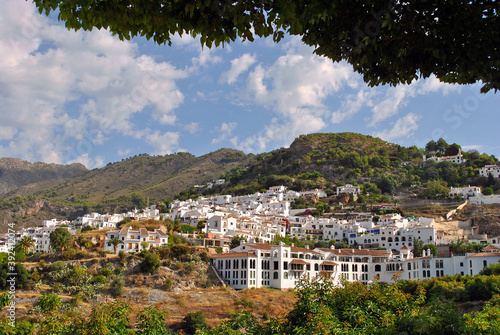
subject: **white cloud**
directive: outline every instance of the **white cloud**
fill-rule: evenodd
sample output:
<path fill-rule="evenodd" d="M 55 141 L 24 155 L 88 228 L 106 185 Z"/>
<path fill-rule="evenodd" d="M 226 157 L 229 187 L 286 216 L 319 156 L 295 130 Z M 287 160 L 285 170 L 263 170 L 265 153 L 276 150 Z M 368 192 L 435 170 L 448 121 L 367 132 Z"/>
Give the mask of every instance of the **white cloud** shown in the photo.
<path fill-rule="evenodd" d="M 378 133 L 374 135 L 388 141 L 392 140 L 396 138 L 407 137 L 411 137 L 418 128 L 418 122 L 422 116 L 410 113 L 405 116 L 397 120 L 393 125 L 392 129 L 388 129 Z"/>
<path fill-rule="evenodd" d="M 372 90 L 371 92 L 362 90 L 357 93 L 358 94 L 348 95 L 342 103 L 342 108 L 332 113 L 331 123 L 334 124 L 340 123 L 351 118 L 354 115 L 360 111 L 362 107 L 367 106 L 372 106 L 373 104 L 372 97 L 374 96 L 374 92 Z"/>
<path fill-rule="evenodd" d="M 160 131 L 155 131 L 145 135 L 144 140 L 153 147 L 153 154 L 163 155 L 170 154 L 176 151 L 182 151 L 178 149 L 180 133 L 176 132 L 166 132 L 162 134 Z"/>
<path fill-rule="evenodd" d="M 276 147 L 289 144 L 292 139 L 301 134 L 319 131 L 326 126 L 325 118 L 331 113 L 324 102 L 328 98 L 346 86 L 353 87 L 358 87 L 359 76 L 354 74 L 351 67 L 345 63 L 334 63 L 329 59 L 313 55 L 311 48 L 303 46 L 299 40 L 292 38 L 290 42 L 285 43 L 286 55 L 279 57 L 271 66 L 257 65 L 249 75 L 247 83 L 247 100 L 272 110 L 275 115 L 269 120 L 270 122 L 260 134 L 238 142 L 240 148 L 247 150 L 252 146 L 257 150 L 262 150 L 268 146 Z"/>
<path fill-rule="evenodd" d="M 223 122 L 220 127 L 216 127 L 214 131 L 214 132 L 218 134 L 218 136 L 212 139 L 212 144 L 216 144 L 226 140 L 231 137 L 232 133 L 232 131 L 236 128 L 237 124 L 236 122 Z"/>
<path fill-rule="evenodd" d="M 398 86 L 389 88 L 385 96 L 384 100 L 374 104 L 374 106 L 372 110 L 373 114 L 371 120 L 368 124 L 369 126 L 374 127 L 379 123 L 397 114 L 400 108 L 406 106 L 408 102 L 408 97 L 414 97 L 416 88 L 412 85 L 398 85 Z"/>
<path fill-rule="evenodd" d="M 422 82 L 418 90 L 418 93 L 424 95 L 429 93 L 441 91 L 443 95 L 447 95 L 451 92 L 458 92 L 461 90 L 461 86 L 457 84 L 452 84 L 441 82 L 433 73 L 430 77 L 424 80 L 420 79 L 418 82 Z"/>
<path fill-rule="evenodd" d="M 247 53 L 241 56 L 241 57 L 233 59 L 231 62 L 231 66 L 230 70 L 222 74 L 220 80 L 229 84 L 233 84 L 241 74 L 247 71 L 251 65 L 253 65 L 256 61 L 255 56 Z"/>
<path fill-rule="evenodd" d="M 199 131 L 200 129 L 200 124 L 197 122 L 190 122 L 189 124 L 185 125 L 183 129 L 191 134 L 193 134 Z"/>
<path fill-rule="evenodd" d="M 177 120 L 174 110 L 182 103 L 184 98 L 176 84 L 176 80 L 187 77 L 188 72 L 179 70 L 166 62 L 157 62 L 151 57 L 138 54 L 137 44 L 118 40 L 105 30 L 88 32 L 78 31 L 68 31 L 65 27 L 38 13 L 31 2 L 8 0 L 0 4 L 0 31 L 4 32 L 0 38 L 0 79 L 2 112 L 0 116 L 0 139 L 8 142 L 0 148 L 0 156 L 18 156 L 31 161 L 38 160 L 61 163 L 74 160 L 78 157 L 94 165 L 99 163 L 96 157 L 92 163 L 85 155 L 92 156 L 92 145 L 81 151 L 67 144 L 69 139 L 88 141 L 94 145 L 103 145 L 113 133 L 134 137 L 137 130 L 133 120 L 136 114 L 148 112 L 147 117 L 166 125 L 173 125 Z M 87 139 L 90 132 L 93 139 Z"/>

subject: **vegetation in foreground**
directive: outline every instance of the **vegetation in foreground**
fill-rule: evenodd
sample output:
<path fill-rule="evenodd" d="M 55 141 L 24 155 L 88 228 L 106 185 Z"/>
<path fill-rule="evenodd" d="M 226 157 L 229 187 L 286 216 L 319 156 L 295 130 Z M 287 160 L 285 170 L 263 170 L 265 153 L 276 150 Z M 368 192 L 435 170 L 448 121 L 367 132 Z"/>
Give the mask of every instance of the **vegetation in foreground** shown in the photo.
<path fill-rule="evenodd" d="M 480 275 L 472 277 L 453 276 L 420 281 L 397 281 L 393 284 L 375 282 L 367 287 L 358 282 L 345 282 L 343 287 L 335 287 L 331 281 L 322 277 L 312 281 L 302 280 L 295 292 L 297 300 L 292 310 L 284 316 L 268 318 L 266 314 L 258 315 L 252 313 L 255 306 L 250 303 L 241 302 L 242 310 L 234 313 L 230 319 L 210 330 L 203 313 L 198 311 L 187 313 L 181 323 L 180 334 L 224 335 L 231 334 L 388 334 L 497 334 L 500 327 L 500 264 L 494 264 L 484 270 Z M 65 302 L 52 292 L 41 296 L 30 317 L 17 320 L 15 329 L 10 327 L 6 318 L 0 322 L 0 330 L 2 334 L 140 334 L 175 334 L 164 325 L 168 313 L 155 305 L 138 310 L 134 322 L 130 320 L 131 305 L 121 300 L 93 305 L 89 315 L 83 315 L 73 301 Z M 0 301 L 5 305 L 7 301 L 6 294 L 2 294 Z"/>

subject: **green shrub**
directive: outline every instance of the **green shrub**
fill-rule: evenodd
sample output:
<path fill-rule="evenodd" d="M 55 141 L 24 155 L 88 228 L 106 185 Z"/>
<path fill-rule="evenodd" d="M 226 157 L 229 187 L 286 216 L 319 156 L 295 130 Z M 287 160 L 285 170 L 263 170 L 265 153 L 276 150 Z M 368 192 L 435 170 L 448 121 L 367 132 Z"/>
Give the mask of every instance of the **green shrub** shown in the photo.
<path fill-rule="evenodd" d="M 51 293 L 43 293 L 38 299 L 37 305 L 42 313 L 46 313 L 50 312 L 57 311 L 62 304 L 62 300 L 57 294 Z"/>
<path fill-rule="evenodd" d="M 61 261 L 56 261 L 49 266 L 49 270 L 52 272 L 59 272 L 66 269 L 67 268 L 67 264 Z"/>
<path fill-rule="evenodd" d="M 152 273 L 156 271 L 160 266 L 160 261 L 158 255 L 147 252 L 144 257 L 142 261 L 139 265 L 142 272 L 148 273 Z"/>
<path fill-rule="evenodd" d="M 172 287 L 173 283 L 173 279 L 171 277 L 167 277 L 165 280 L 165 281 L 162 286 L 162 289 L 166 291 L 169 291 Z"/>
<path fill-rule="evenodd" d="M 101 269 L 100 267 L 99 273 L 104 276 L 107 277 L 112 273 L 112 270 L 110 268 L 106 267 L 102 267 Z"/>
<path fill-rule="evenodd" d="M 99 275 L 95 277 L 90 281 L 93 283 L 102 284 L 106 283 L 106 276 L 102 275 Z"/>
<path fill-rule="evenodd" d="M 111 282 L 110 287 L 110 292 L 112 295 L 112 296 L 116 298 L 122 296 L 124 292 L 124 285 L 125 283 L 123 278 L 121 277 L 117 277 Z"/>
<path fill-rule="evenodd" d="M 194 334 L 197 330 L 208 329 L 208 324 L 205 315 L 200 311 L 196 311 L 198 312 L 193 312 L 187 313 L 182 322 L 182 326 L 184 330 L 185 330 L 187 334 Z"/>

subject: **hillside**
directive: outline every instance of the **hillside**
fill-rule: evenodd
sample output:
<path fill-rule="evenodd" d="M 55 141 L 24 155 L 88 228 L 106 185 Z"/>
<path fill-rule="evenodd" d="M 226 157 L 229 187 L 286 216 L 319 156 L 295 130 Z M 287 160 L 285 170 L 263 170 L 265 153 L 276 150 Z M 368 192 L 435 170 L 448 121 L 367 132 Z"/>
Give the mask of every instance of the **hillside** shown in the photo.
<path fill-rule="evenodd" d="M 500 185 L 488 185 L 486 178 L 479 176 L 479 167 L 498 162 L 495 157 L 473 151 L 463 153 L 467 163 L 459 165 L 448 162 L 427 162 L 422 166 L 422 156 L 435 153 L 412 146 L 408 148 L 369 136 L 353 133 L 320 133 L 299 136 L 288 148 L 283 148 L 267 153 L 256 155 L 251 165 L 245 168 L 237 167 L 223 175 L 228 183 L 215 191 L 237 195 L 258 192 L 271 186 L 280 184 L 297 191 L 319 188 L 332 191 L 335 186 L 351 183 L 362 185 L 366 183 L 376 184 L 371 193 L 395 195 L 398 190 L 408 194 L 418 193 L 429 198 L 442 197 L 449 186 L 471 185 L 492 186 L 497 190 Z M 182 196 L 190 196 L 201 191 L 193 189 Z M 200 194 L 207 195 L 215 190 L 202 190 Z M 431 189 L 427 195 L 426 189 Z"/>
<path fill-rule="evenodd" d="M 463 153 L 466 163 L 461 165 L 448 162 L 428 162 L 421 164 L 423 155 L 444 155 L 460 145 L 455 144 L 449 145 L 443 140 L 438 141 L 442 147 L 425 150 L 415 146 L 405 147 L 370 136 L 353 133 L 320 133 L 299 136 L 289 147 L 255 155 L 248 155 L 232 149 L 223 149 L 198 157 L 188 153 L 180 153 L 163 156 L 138 155 L 63 181 L 55 185 L 52 180 L 23 186 L 5 196 L 0 203 L 0 222 L 16 222 L 21 226 L 35 224 L 46 218 L 73 218 L 89 211 L 114 212 L 144 207 L 149 199 L 150 203 L 177 198 L 181 199 L 219 193 L 238 195 L 255 193 L 276 185 L 284 185 L 293 190 L 301 191 L 319 188 L 333 195 L 335 187 L 349 183 L 361 185 L 362 194 L 357 201 L 361 204 L 391 201 L 390 196 L 397 197 L 401 202 L 412 201 L 417 197 L 431 199 L 447 199 L 449 187 L 465 185 L 489 186 L 497 193 L 500 189 L 500 183 L 479 176 L 479 168 L 487 164 L 494 164 L 498 162 L 495 157 L 473 151 Z M 193 188 L 197 184 L 202 184 L 218 178 L 225 178 L 226 184 L 212 188 Z"/>
<path fill-rule="evenodd" d="M 40 185 L 46 186 L 57 183 L 64 179 L 77 177 L 88 173 L 88 169 L 84 165 L 77 163 L 67 165 L 42 163 L 40 162 L 32 163 L 15 158 L 0 158 L 0 197 L 4 196 L 10 192 L 14 191 L 23 186 L 46 181 Z"/>
<path fill-rule="evenodd" d="M 43 188 L 46 184 L 33 184 L 19 188 L 6 196 L 0 204 L 0 223 L 17 222 L 20 227 L 26 225 L 39 224 L 42 219 L 53 217 L 60 218 L 71 218 L 91 210 L 110 212 L 143 207 L 147 204 L 147 198 L 152 202 L 170 199 L 177 193 L 185 189 L 189 185 L 204 183 L 218 178 L 220 174 L 234 167 L 246 164 L 251 157 L 239 151 L 227 149 L 220 150 L 198 157 L 188 153 L 180 153 L 163 156 L 151 156 L 144 154 L 132 157 L 119 162 L 109 164 L 103 168 L 92 170 L 84 175 L 65 180 L 57 185 Z"/>

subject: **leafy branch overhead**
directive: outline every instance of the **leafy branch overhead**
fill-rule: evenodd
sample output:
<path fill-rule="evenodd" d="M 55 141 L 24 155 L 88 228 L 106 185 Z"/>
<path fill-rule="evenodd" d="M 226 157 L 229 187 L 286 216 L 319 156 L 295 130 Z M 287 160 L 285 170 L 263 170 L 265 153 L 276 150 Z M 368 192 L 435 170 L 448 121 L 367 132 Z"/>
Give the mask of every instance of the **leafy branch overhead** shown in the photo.
<path fill-rule="evenodd" d="M 88 30 L 106 28 L 123 40 L 137 36 L 143 36 L 160 44 L 171 43 L 172 36 L 187 34 L 200 37 L 201 44 L 208 47 L 234 42 L 237 38 L 252 41 L 257 37 L 271 37 L 278 43 L 286 33 L 301 36 L 304 43 L 315 48 L 315 53 L 336 61 L 347 60 L 369 85 L 410 83 L 419 77 L 429 77 L 432 73 L 443 82 L 463 84 L 484 83 L 481 92 L 498 89 L 500 80 L 500 31 L 499 3 L 493 0 L 453 1 L 423 1 L 367 0 L 339 1 L 258 0 L 248 1 L 207 0 L 177 0 L 173 1 L 155 0 L 113 0 L 91 1 L 63 0 L 33 0 L 40 12 L 46 14 L 59 9 L 59 19 L 65 22 L 67 28 Z"/>

